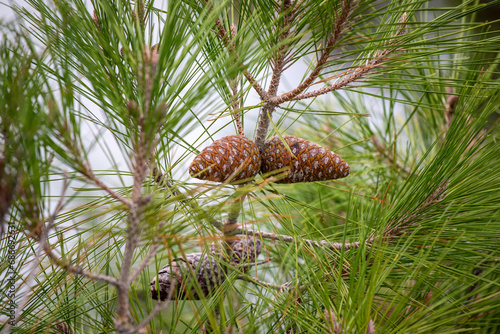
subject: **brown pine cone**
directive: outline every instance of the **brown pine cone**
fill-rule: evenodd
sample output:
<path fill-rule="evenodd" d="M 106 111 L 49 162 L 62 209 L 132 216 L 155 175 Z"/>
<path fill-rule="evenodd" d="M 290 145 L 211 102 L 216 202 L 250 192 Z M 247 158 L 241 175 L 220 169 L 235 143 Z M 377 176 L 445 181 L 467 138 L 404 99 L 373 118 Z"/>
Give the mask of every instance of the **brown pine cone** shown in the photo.
<path fill-rule="evenodd" d="M 225 274 L 222 268 L 214 254 L 191 253 L 182 258 L 176 259 L 162 268 L 158 273 L 158 281 L 159 290 L 156 289 L 156 276 L 150 283 L 150 290 L 153 299 L 158 300 L 158 291 L 160 300 L 174 299 L 185 300 L 183 299 L 193 300 L 197 300 L 211 296 L 216 290 L 225 280 Z"/>
<path fill-rule="evenodd" d="M 191 176 L 204 180 L 219 182 L 224 182 L 229 179 L 233 182 L 245 179 L 251 179 L 260 172 L 261 162 L 259 151 L 254 142 L 244 136 L 233 135 L 224 137 L 214 142 L 209 146 L 204 149 L 194 159 L 189 168 L 189 172 Z"/>
<path fill-rule="evenodd" d="M 347 163 L 336 154 L 318 145 L 303 139 L 294 136 L 284 135 L 283 138 L 289 147 L 294 156 L 292 156 L 284 144 L 278 136 L 271 137 L 265 144 L 262 151 L 262 164 L 261 169 L 262 173 L 267 173 L 278 170 L 283 169 L 286 174 L 286 177 L 275 182 L 278 183 L 291 183 L 321 181 L 342 178 L 350 174 L 350 168 Z"/>
<path fill-rule="evenodd" d="M 222 256 L 219 249 L 215 245 L 211 245 L 210 252 L 204 253 L 195 253 L 187 254 L 185 257 L 176 259 L 162 268 L 158 274 L 158 291 L 156 288 L 156 276 L 150 283 L 150 290 L 152 298 L 157 300 L 159 295 L 161 301 L 168 299 L 191 300 L 197 300 L 211 296 L 215 293 L 225 280 L 226 276 L 222 262 Z M 236 267 L 240 267 L 254 263 L 261 252 L 262 248 L 262 242 L 258 238 L 244 236 L 237 240 L 233 244 L 233 251 L 231 255 L 230 263 Z"/>

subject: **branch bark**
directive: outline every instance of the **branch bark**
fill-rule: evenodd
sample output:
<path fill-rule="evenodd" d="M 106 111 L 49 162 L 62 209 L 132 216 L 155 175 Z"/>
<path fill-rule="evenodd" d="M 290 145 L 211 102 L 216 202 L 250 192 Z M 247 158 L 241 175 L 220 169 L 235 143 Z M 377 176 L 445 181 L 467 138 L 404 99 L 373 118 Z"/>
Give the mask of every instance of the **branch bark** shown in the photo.
<path fill-rule="evenodd" d="M 336 243 L 325 240 L 315 241 L 316 240 L 304 239 L 302 238 L 299 240 L 311 246 L 318 247 L 324 247 L 335 250 L 348 250 L 354 248 L 358 248 L 362 244 L 361 242 L 343 243 Z M 248 235 L 262 238 L 264 239 L 277 240 L 289 243 L 294 243 L 298 241 L 298 240 L 291 236 L 285 235 L 276 234 L 267 232 L 259 232 L 251 230 L 238 229 L 234 230 L 234 234 Z M 367 244 L 371 244 L 374 239 L 371 238 L 364 242 Z"/>

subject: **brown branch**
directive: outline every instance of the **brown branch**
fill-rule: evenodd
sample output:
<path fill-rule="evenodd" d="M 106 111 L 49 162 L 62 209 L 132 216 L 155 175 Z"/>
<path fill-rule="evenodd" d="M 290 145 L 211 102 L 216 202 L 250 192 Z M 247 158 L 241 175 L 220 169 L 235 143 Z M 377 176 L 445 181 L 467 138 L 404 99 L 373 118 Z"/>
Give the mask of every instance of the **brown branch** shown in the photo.
<path fill-rule="evenodd" d="M 326 87 L 313 91 L 305 93 L 298 94 L 293 96 L 285 96 L 285 94 L 281 95 L 277 101 L 277 102 L 281 103 L 291 101 L 306 99 L 314 97 L 325 94 L 329 92 L 337 90 L 346 86 L 362 77 L 375 67 L 384 61 L 386 55 L 392 51 L 387 49 L 380 53 L 380 54 L 377 58 L 373 59 L 366 64 L 366 66 L 357 68 L 348 72 L 348 75 L 344 76 L 342 80 L 336 82 Z"/>
<path fill-rule="evenodd" d="M 83 162 L 83 170 L 80 171 L 81 175 L 82 174 L 100 188 L 106 192 L 112 197 L 118 201 L 124 204 L 127 208 L 131 206 L 131 204 L 132 204 L 130 200 L 120 195 L 113 190 L 108 186 L 100 179 L 97 177 L 95 175 L 87 162 Z"/>
<path fill-rule="evenodd" d="M 284 287 L 284 285 L 280 285 L 274 284 L 259 280 L 259 279 L 244 275 L 241 274 L 237 276 L 238 281 L 239 280 L 241 280 L 249 282 L 259 286 L 262 286 L 279 291 L 282 291 Z"/>
<path fill-rule="evenodd" d="M 255 143 L 259 150 L 262 151 L 267 135 L 270 122 L 270 118 L 276 107 L 276 106 L 268 102 L 262 108 L 259 117 L 255 139 Z"/>
<path fill-rule="evenodd" d="M 358 1 L 344 0 L 342 2 L 342 7 L 338 16 L 336 19 L 334 31 L 328 40 L 317 62 L 315 67 L 309 75 L 298 87 L 293 90 L 271 99 L 272 103 L 276 105 L 289 101 L 303 99 L 303 97 L 299 98 L 306 89 L 310 87 L 313 82 L 317 79 L 321 72 L 327 65 L 330 55 L 342 34 L 342 33 L 346 31 L 350 15 L 355 7 L 359 3 Z"/>
<path fill-rule="evenodd" d="M 140 274 L 149 264 L 151 260 L 156 254 L 156 252 L 159 246 L 156 242 L 151 247 L 146 256 L 143 260 L 139 266 L 130 277 L 129 280 L 130 285 Z"/>
<path fill-rule="evenodd" d="M 233 111 L 232 116 L 235 121 L 237 129 L 239 135 L 245 135 L 242 123 L 242 119 L 241 118 L 242 116 L 240 111 L 238 110 L 241 106 L 241 96 L 238 96 L 238 82 L 237 78 L 234 78 L 230 83 L 231 88 L 232 92 L 230 92 L 230 98 L 232 102 L 232 107 Z"/>
<path fill-rule="evenodd" d="M 321 70 L 326 64 L 328 57 L 324 58 L 325 52 L 333 47 L 334 44 L 328 43 L 322 55 L 315 68 L 308 78 L 298 87 L 296 89 L 271 100 L 274 104 L 280 104 L 285 102 L 305 99 L 314 97 L 325 94 L 329 92 L 337 90 L 346 86 L 362 77 L 374 68 L 384 62 L 389 54 L 399 49 L 400 42 L 396 40 L 385 49 L 376 53 L 374 58 L 371 60 L 366 62 L 365 66 L 356 68 L 352 70 L 347 71 L 341 80 L 329 85 L 329 86 L 307 93 L 303 93 L 303 91 L 312 85 L 314 80 L 318 77 Z M 406 27 L 405 23 L 407 17 L 405 12 L 400 20 L 400 24 L 398 32 L 393 36 L 394 38 L 406 34 Z M 332 39 L 335 40 L 335 33 Z M 348 7 L 352 9 L 352 5 Z M 336 41 L 332 41 L 332 43 L 336 43 Z"/>
<path fill-rule="evenodd" d="M 146 327 L 149 323 L 156 315 L 164 310 L 170 305 L 174 291 L 175 284 L 172 284 L 172 285 L 169 292 L 167 297 L 164 301 L 160 301 L 156 303 L 156 304 L 146 317 L 134 328 L 129 331 L 130 334 L 138 333 L 142 333 L 141 330 Z"/>
<path fill-rule="evenodd" d="M 301 241 L 311 246 L 320 247 L 324 247 L 335 250 L 347 250 L 360 247 L 361 242 L 344 243 L 334 243 L 326 240 L 314 241 L 316 240 L 302 239 L 298 240 L 291 236 L 286 235 L 282 235 L 266 232 L 259 232 L 251 230 L 237 229 L 233 233 L 238 234 L 249 235 L 259 237 L 264 239 L 277 240 L 289 243 L 293 243 L 299 241 Z M 364 242 L 369 245 L 373 242 L 373 237 Z"/>
<path fill-rule="evenodd" d="M 273 64 L 273 72 L 271 81 L 269 86 L 268 93 L 270 97 L 276 96 L 280 81 L 283 72 L 283 68 L 286 64 L 285 59 L 288 54 L 284 51 L 288 48 L 288 44 L 283 42 L 290 36 L 291 30 L 291 25 L 294 19 L 298 6 L 292 7 L 292 0 L 285 0 L 281 7 L 281 13 L 283 13 L 283 22 L 282 31 L 278 38 L 280 45 L 277 50 L 275 59 L 272 60 Z"/>
<path fill-rule="evenodd" d="M 255 140 L 256 145 L 261 151 L 264 144 L 268 131 L 270 123 L 270 120 L 277 104 L 270 101 L 275 98 L 286 61 L 285 61 L 287 54 L 285 51 L 288 47 L 287 43 L 278 47 L 276 54 L 276 58 L 272 60 L 273 66 L 273 72 L 266 99 L 262 98 L 262 100 L 268 100 L 260 111 Z M 281 7 L 281 13 L 284 13 L 283 18 L 283 25 L 281 34 L 279 36 L 279 42 L 282 43 L 289 37 L 291 29 L 291 25 L 300 3 L 297 3 L 295 7 L 292 7 L 292 1 L 286 0 Z"/>
<path fill-rule="evenodd" d="M 268 99 L 269 97 L 267 93 L 248 70 L 244 70 L 243 74 L 249 83 L 254 89 L 258 94 L 259 96 L 263 101 Z"/>
<path fill-rule="evenodd" d="M 117 334 L 126 333 L 131 329 L 129 307 L 130 303 L 128 294 L 130 289 L 131 277 L 138 275 L 137 271 L 130 275 L 134 253 L 138 246 L 141 233 L 140 223 L 142 218 L 142 212 L 144 207 L 150 200 L 152 196 L 142 196 L 142 190 L 143 184 L 149 173 L 149 162 L 152 159 L 154 138 L 146 127 L 144 121 L 145 118 L 150 118 L 150 113 L 154 112 L 154 108 L 150 104 L 152 88 L 154 84 L 153 78 L 156 71 L 157 61 L 157 52 L 146 46 L 144 47 L 142 62 L 138 66 L 138 72 L 137 79 L 144 93 L 145 99 L 142 111 L 138 116 L 138 137 L 133 141 L 132 146 L 134 147 L 133 164 L 134 179 L 132 188 L 131 203 L 129 209 L 125 247 L 117 288 L 117 316 L 115 320 L 115 327 Z M 145 259 L 147 260 L 140 264 L 140 268 L 147 265 L 150 259 Z M 151 249 L 155 251 L 155 245 Z M 146 256 L 154 256 L 151 253 Z"/>

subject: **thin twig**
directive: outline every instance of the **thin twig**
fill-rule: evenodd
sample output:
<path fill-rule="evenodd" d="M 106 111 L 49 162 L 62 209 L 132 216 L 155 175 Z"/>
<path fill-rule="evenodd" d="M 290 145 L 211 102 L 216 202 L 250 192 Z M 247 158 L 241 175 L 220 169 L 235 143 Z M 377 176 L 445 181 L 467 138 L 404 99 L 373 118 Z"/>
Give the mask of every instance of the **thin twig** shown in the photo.
<path fill-rule="evenodd" d="M 284 51 L 288 48 L 288 44 L 283 44 L 290 35 L 291 29 L 291 23 L 293 22 L 296 11 L 299 7 L 292 7 L 292 0 L 285 0 L 281 6 L 281 11 L 280 15 L 283 14 L 283 22 L 282 31 L 278 38 L 280 44 L 282 43 L 277 50 L 275 59 L 273 59 L 273 72 L 271 80 L 268 91 L 269 96 L 273 97 L 276 96 L 280 81 L 283 72 L 283 68 L 286 64 L 285 59 L 288 54 Z"/>
<path fill-rule="evenodd" d="M 137 80 L 141 83 L 141 87 L 145 94 L 145 99 L 144 108 L 137 118 L 139 135 L 133 143 L 134 150 L 133 163 L 133 168 L 134 176 L 132 189 L 131 202 L 129 209 L 125 248 L 121 265 L 120 274 L 117 287 L 117 316 L 115 320 L 115 329 L 118 334 L 127 333 L 131 326 L 130 319 L 129 305 L 130 275 L 134 253 L 138 246 L 141 232 L 140 222 L 143 214 L 142 212 L 144 207 L 152 197 L 150 196 L 142 196 L 142 188 L 145 180 L 149 173 L 149 162 L 153 154 L 152 146 L 154 139 L 146 128 L 144 120 L 149 118 L 149 114 L 154 111 L 149 102 L 150 96 L 149 95 L 154 84 L 154 73 L 156 72 L 157 58 L 156 52 L 151 52 L 150 47 L 145 47 L 142 62 L 138 64 L 138 73 Z M 140 266 L 147 265 L 144 261 Z"/>
<path fill-rule="evenodd" d="M 141 263 L 130 277 L 129 279 L 129 283 L 132 283 L 140 274 L 149 264 L 151 260 L 156 254 L 156 252 L 160 244 L 154 243 L 149 250 L 149 251 L 146 256 Z"/>
<path fill-rule="evenodd" d="M 265 260 L 254 263 L 252 262 L 241 264 L 238 266 L 241 268 L 243 268 L 257 266 L 264 264 L 270 263 L 271 262 L 273 258 L 271 256 L 270 258 Z"/>
<path fill-rule="evenodd" d="M 284 242 L 293 243 L 299 241 L 303 242 L 311 246 L 320 247 L 325 247 L 330 249 L 339 250 L 347 250 L 355 248 L 359 248 L 362 243 L 361 242 L 343 243 L 336 243 L 325 240 L 315 241 L 316 240 L 302 239 L 298 240 L 291 236 L 286 235 L 282 235 L 266 232 L 259 232 L 251 230 L 237 229 L 232 233 L 237 234 L 249 235 L 259 237 L 266 239 L 275 240 L 279 240 Z M 370 238 L 364 242 L 369 245 L 374 241 Z"/>
<path fill-rule="evenodd" d="M 336 19 L 334 31 L 328 40 L 314 68 L 306 79 L 294 89 L 277 97 L 272 98 L 271 100 L 273 104 L 278 105 L 284 102 L 303 99 L 305 97 L 298 97 L 303 95 L 301 93 L 311 86 L 318 77 L 323 69 L 325 68 L 328 62 L 330 55 L 342 34 L 347 30 L 350 15 L 355 7 L 359 3 L 358 1 L 344 0 L 342 2 L 342 7 Z"/>
<path fill-rule="evenodd" d="M 280 104 L 285 102 L 306 99 L 325 94 L 329 92 L 337 90 L 346 86 L 362 77 L 374 68 L 378 66 L 386 60 L 389 54 L 399 49 L 400 40 L 396 40 L 385 49 L 376 53 L 374 58 L 366 62 L 365 66 L 360 67 L 346 71 L 342 79 L 328 86 L 311 92 L 303 93 L 303 91 L 309 87 L 319 75 L 321 70 L 326 66 L 329 53 L 336 42 L 334 35 L 325 48 L 321 57 L 318 61 L 316 67 L 308 78 L 300 85 L 295 89 L 270 100 L 273 104 Z M 392 37 L 396 38 L 406 33 L 406 14 L 405 12 L 400 20 L 401 25 L 397 34 Z M 352 8 L 351 4 L 348 8 Z"/>
<path fill-rule="evenodd" d="M 131 201 L 128 199 L 120 195 L 113 190 L 102 181 L 102 180 L 95 176 L 95 175 L 87 162 L 83 162 L 83 167 L 84 169 L 80 171 L 85 177 L 91 181 L 100 188 L 108 193 L 113 198 L 127 206 L 127 208 L 131 206 Z"/>
<path fill-rule="evenodd" d="M 266 282 L 260 280 L 246 275 L 241 275 L 241 274 L 237 276 L 237 279 L 253 283 L 253 284 L 267 287 L 275 290 L 282 291 L 284 286 L 283 285 L 279 285 Z"/>
<path fill-rule="evenodd" d="M 285 58 L 288 56 L 285 51 L 288 47 L 287 43 L 279 46 L 275 57 L 272 61 L 273 65 L 273 72 L 266 99 L 261 100 L 268 100 L 261 109 L 259 117 L 255 139 L 256 146 L 261 150 L 263 148 L 270 124 L 270 120 L 277 104 L 273 102 L 271 102 L 276 96 L 283 70 L 286 64 Z M 283 27 L 278 39 L 281 44 L 284 41 L 289 37 L 291 29 L 291 24 L 299 5 L 299 4 L 292 8 L 292 3 L 290 0 L 286 0 L 280 8 L 281 10 L 280 14 L 283 14 Z"/>
<path fill-rule="evenodd" d="M 326 87 L 316 90 L 310 92 L 293 95 L 288 95 L 284 94 L 276 98 L 272 101 L 279 104 L 286 102 L 306 99 L 314 97 L 325 94 L 329 92 L 337 90 L 346 86 L 362 77 L 367 73 L 380 64 L 385 60 L 385 56 L 389 54 L 393 50 L 385 49 L 377 58 L 370 60 L 365 66 L 357 68 L 353 70 L 349 70 L 345 76 L 340 80 Z"/>

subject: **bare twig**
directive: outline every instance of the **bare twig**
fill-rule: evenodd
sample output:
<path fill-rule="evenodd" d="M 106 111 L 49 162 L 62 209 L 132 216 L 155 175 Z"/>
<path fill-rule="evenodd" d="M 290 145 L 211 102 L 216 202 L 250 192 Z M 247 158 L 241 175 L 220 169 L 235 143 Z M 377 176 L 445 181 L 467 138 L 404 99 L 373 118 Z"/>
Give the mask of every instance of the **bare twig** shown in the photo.
<path fill-rule="evenodd" d="M 170 305 L 175 288 L 176 284 L 172 284 L 172 285 L 168 294 L 167 298 L 163 301 L 158 301 L 149 314 L 134 328 L 129 331 L 130 334 L 138 333 L 149 324 L 149 323 L 156 315 L 164 310 Z"/>
<path fill-rule="evenodd" d="M 255 140 L 256 145 L 261 151 L 264 144 L 270 124 L 270 120 L 277 105 L 277 103 L 270 101 L 275 98 L 286 61 L 287 53 L 285 51 L 289 46 L 285 43 L 278 47 L 275 58 L 271 60 L 272 62 L 273 72 L 267 95 L 267 99 L 262 99 L 267 101 L 260 111 Z M 282 30 L 278 38 L 280 43 L 283 43 L 289 36 L 291 32 L 291 24 L 299 5 L 301 4 L 297 3 L 295 7 L 292 7 L 292 1 L 286 0 L 280 8 L 281 14 L 283 14 L 283 23 Z"/>
<path fill-rule="evenodd" d="M 130 275 L 130 271 L 132 266 L 133 255 L 139 243 L 141 231 L 140 224 L 143 209 L 152 196 L 142 196 L 142 186 L 149 172 L 149 166 L 153 153 L 153 148 L 152 141 L 154 141 L 150 130 L 145 127 L 144 119 L 149 117 L 154 110 L 150 105 L 152 87 L 154 83 L 153 76 L 156 71 L 157 59 L 157 53 L 146 45 L 143 52 L 143 59 L 138 65 L 138 72 L 137 79 L 145 95 L 144 106 L 137 118 L 139 132 L 133 143 L 134 150 L 133 159 L 133 165 L 134 179 L 132 189 L 131 202 L 129 209 L 125 248 L 117 288 L 117 316 L 115 320 L 115 327 L 117 334 L 126 333 L 131 329 L 129 307 L 129 298 L 128 294 L 130 287 L 131 276 L 138 275 L 137 271 Z M 155 247 L 154 245 L 151 252 L 146 256 L 146 260 L 138 268 L 145 267 L 149 261 L 148 257 L 154 255 Z"/>
<path fill-rule="evenodd" d="M 241 116 L 241 112 L 239 111 L 241 100 L 238 96 L 237 80 L 234 80 L 234 84 L 232 83 L 233 87 L 231 88 L 232 90 L 231 98 L 234 103 L 232 104 L 233 112 L 232 116 L 235 121 L 238 133 L 238 134 L 243 136 L 245 135 L 242 123 Z"/>
<path fill-rule="evenodd" d="M 278 105 L 284 102 L 294 100 L 300 100 L 306 97 L 298 97 L 303 95 L 302 92 L 311 86 L 318 77 L 327 64 L 331 53 L 337 43 L 343 32 L 345 32 L 348 25 L 350 15 L 359 2 L 357 1 L 343 0 L 341 9 L 336 19 L 334 31 L 329 38 L 317 62 L 315 67 L 309 75 L 298 87 L 293 90 L 271 99 L 273 104 Z"/>
<path fill-rule="evenodd" d="M 321 58 L 319 59 L 316 67 L 308 78 L 298 87 L 296 89 L 270 100 L 271 103 L 280 104 L 289 101 L 300 100 L 314 97 L 325 94 L 329 92 L 337 90 L 346 86 L 362 77 L 374 68 L 384 62 L 389 54 L 399 49 L 400 41 L 396 40 L 385 49 L 374 54 L 374 58 L 366 62 L 365 66 L 352 69 L 345 72 L 341 79 L 326 87 L 307 93 L 303 93 L 304 90 L 308 88 L 319 75 L 320 71 L 326 64 L 327 57 L 323 59 L 326 50 L 334 45 L 329 43 L 325 49 Z M 406 25 L 404 24 L 406 20 L 406 13 L 404 13 L 400 21 L 402 24 L 397 34 L 393 36 L 395 38 L 402 35 L 406 32 Z M 321 66 L 318 72 L 317 69 Z"/>
<path fill-rule="evenodd" d="M 296 97 L 298 96 L 313 83 L 327 65 L 330 54 L 337 43 L 340 37 L 348 24 L 348 19 L 352 11 L 357 4 L 357 1 L 343 0 L 341 9 L 336 20 L 334 31 L 329 38 L 321 54 L 315 67 L 306 79 L 295 89 L 287 93 L 277 96 L 276 95 L 281 75 L 286 64 L 286 53 L 284 52 L 287 46 L 283 45 L 278 48 L 277 56 L 274 61 L 273 74 L 268 92 L 269 96 L 261 110 L 259 117 L 255 139 L 256 146 L 261 150 L 264 144 L 266 138 L 273 112 L 279 104 L 294 99 L 301 99 Z M 281 10 L 285 12 L 284 19 L 284 28 L 278 40 L 282 41 L 286 40 L 289 36 L 294 15 L 298 9 L 299 4 L 292 8 L 291 1 L 285 1 Z"/>
<path fill-rule="evenodd" d="M 361 242 L 343 243 L 333 243 L 329 241 L 325 240 L 315 241 L 316 240 L 302 239 L 301 237 L 300 241 L 305 243 L 311 246 L 320 247 L 325 247 L 330 249 L 339 250 L 348 250 L 354 248 L 358 248 L 362 244 Z M 236 229 L 233 233 L 238 234 L 249 235 L 272 240 L 279 240 L 284 242 L 293 243 L 299 241 L 291 236 L 286 235 L 282 235 L 266 232 L 259 232 L 251 230 Z M 365 240 L 365 244 L 369 245 L 373 242 L 373 238 Z"/>
<path fill-rule="evenodd" d="M 270 263 L 270 260 L 271 262 L 273 258 L 271 256 L 270 258 L 265 260 L 261 261 L 255 263 L 251 262 L 240 265 L 241 268 L 251 267 L 254 266 L 258 266 L 264 264 Z"/>
<path fill-rule="evenodd" d="M 146 256 L 141 263 L 130 277 L 128 282 L 132 283 L 140 274 L 149 264 L 151 260 L 156 254 L 156 252 L 159 246 L 156 242 L 151 247 L 149 251 Z"/>
<path fill-rule="evenodd" d="M 276 96 L 280 81 L 283 72 L 283 68 L 286 64 L 285 59 L 288 54 L 284 51 L 289 47 L 284 41 L 290 36 L 292 22 L 293 22 L 296 11 L 298 8 L 298 4 L 296 7 L 292 7 L 292 0 L 285 0 L 281 6 L 281 14 L 283 14 L 283 21 L 282 30 L 278 38 L 280 45 L 276 52 L 276 57 L 272 61 L 273 72 L 271 80 L 268 91 L 270 97 Z"/>
<path fill-rule="evenodd" d="M 246 275 L 241 275 L 241 274 L 237 276 L 237 279 L 253 283 L 253 284 L 266 287 L 272 289 L 279 291 L 282 291 L 283 289 L 283 285 L 279 285 L 266 282 L 260 280 Z"/>
<path fill-rule="evenodd" d="M 127 206 L 127 208 L 131 206 L 131 201 L 128 199 L 120 195 L 113 190 L 102 181 L 102 180 L 95 176 L 95 175 L 87 162 L 83 162 L 83 170 L 80 171 L 85 177 L 91 181 L 100 188 L 108 193 L 113 198 Z"/>

